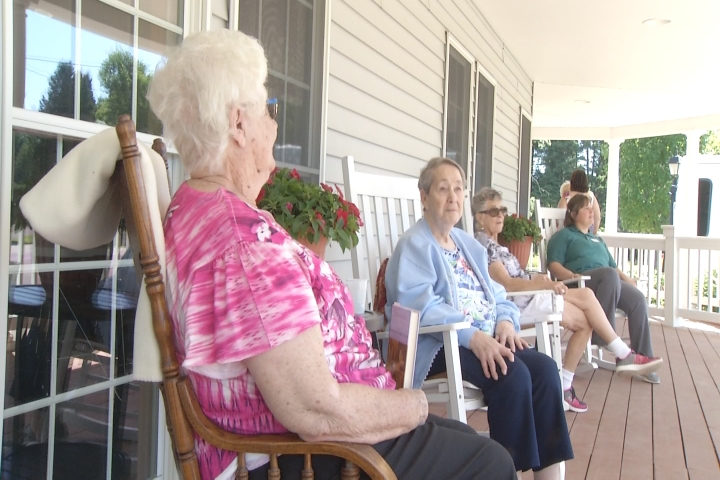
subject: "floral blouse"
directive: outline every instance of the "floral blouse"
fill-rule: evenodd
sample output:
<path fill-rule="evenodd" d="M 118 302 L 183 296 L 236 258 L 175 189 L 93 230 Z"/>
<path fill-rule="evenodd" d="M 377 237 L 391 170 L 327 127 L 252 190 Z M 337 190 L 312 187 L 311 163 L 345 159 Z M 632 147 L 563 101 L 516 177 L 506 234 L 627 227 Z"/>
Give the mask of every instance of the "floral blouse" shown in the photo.
<path fill-rule="evenodd" d="M 519 262 L 515 256 L 511 254 L 507 248 L 498 244 L 493 239 L 483 232 L 477 232 L 475 237 L 482 245 L 486 247 L 488 254 L 488 266 L 495 262 L 501 262 L 507 271 L 509 276 L 513 278 L 519 278 L 527 280 L 531 278 L 529 274 L 521 268 Z M 521 296 L 514 296 L 509 299 L 515 303 L 521 311 L 529 304 L 532 299 L 532 295 L 525 295 Z"/>
<path fill-rule="evenodd" d="M 487 299 L 488 288 L 484 281 L 478 278 L 457 247 L 454 251 L 444 250 L 445 258 L 452 267 L 457 287 L 458 299 L 458 308 L 474 326 L 490 336 L 494 336 L 496 321 L 496 314 L 492 304 Z"/>

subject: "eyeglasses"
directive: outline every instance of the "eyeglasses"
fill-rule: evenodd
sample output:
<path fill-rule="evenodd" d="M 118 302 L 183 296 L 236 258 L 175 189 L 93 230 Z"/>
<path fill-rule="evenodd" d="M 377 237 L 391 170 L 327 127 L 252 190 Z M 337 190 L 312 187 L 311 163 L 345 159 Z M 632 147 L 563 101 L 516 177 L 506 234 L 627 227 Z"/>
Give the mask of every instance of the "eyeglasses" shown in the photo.
<path fill-rule="evenodd" d="M 279 108 L 279 106 L 278 99 L 276 98 L 269 98 L 267 101 L 267 105 L 268 113 L 271 119 L 275 120 L 278 114 Z"/>
<path fill-rule="evenodd" d="M 503 207 L 499 208 L 495 207 L 496 208 L 493 208 L 478 212 L 479 213 L 486 214 L 492 217 L 496 217 L 500 215 L 505 216 L 506 216 L 508 211 L 507 207 Z"/>

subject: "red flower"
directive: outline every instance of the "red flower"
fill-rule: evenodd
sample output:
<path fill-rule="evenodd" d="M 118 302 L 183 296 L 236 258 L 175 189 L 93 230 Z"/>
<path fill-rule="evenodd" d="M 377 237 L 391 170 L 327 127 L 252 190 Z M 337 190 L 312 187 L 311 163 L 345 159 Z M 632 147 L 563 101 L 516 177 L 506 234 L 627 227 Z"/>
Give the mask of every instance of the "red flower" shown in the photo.
<path fill-rule="evenodd" d="M 316 212 L 315 216 L 322 226 L 324 227 L 326 223 L 320 212 Z"/>
<path fill-rule="evenodd" d="M 293 169 L 291 173 L 290 172 L 291 177 L 297 180 L 300 180 L 300 176 L 296 169 Z"/>
<path fill-rule="evenodd" d="M 256 206 L 265 196 L 266 192 L 264 188 L 262 189 L 261 189 L 256 199 Z"/>
<path fill-rule="evenodd" d="M 365 226 L 364 225 L 364 223 L 360 217 L 361 216 L 357 216 L 357 222 L 359 227 Z"/>
<path fill-rule="evenodd" d="M 324 183 L 322 183 L 320 184 L 322 188 L 325 192 L 332 193 L 333 191 L 333 189 L 328 185 Z"/>
<path fill-rule="evenodd" d="M 273 177 L 270 177 L 267 182 L 268 185 L 273 185 L 274 181 L 273 183 Z"/>
<path fill-rule="evenodd" d="M 348 212 L 342 208 L 337 210 L 336 215 L 337 220 L 343 219 L 345 227 L 347 224 L 348 216 Z"/>
<path fill-rule="evenodd" d="M 287 202 L 285 206 L 286 206 L 286 208 L 290 211 L 292 211 L 293 208 L 293 204 L 291 202 Z"/>
<path fill-rule="evenodd" d="M 359 218 L 360 214 L 359 210 L 356 205 L 350 202 L 349 201 L 348 206 L 349 208 L 351 213 L 358 218 Z"/>
<path fill-rule="evenodd" d="M 513 213 L 511 216 L 514 218 L 517 218 L 517 214 Z"/>
<path fill-rule="evenodd" d="M 339 196 L 341 200 L 344 200 L 344 196 L 343 192 L 339 187 L 337 184 L 334 184 Z"/>

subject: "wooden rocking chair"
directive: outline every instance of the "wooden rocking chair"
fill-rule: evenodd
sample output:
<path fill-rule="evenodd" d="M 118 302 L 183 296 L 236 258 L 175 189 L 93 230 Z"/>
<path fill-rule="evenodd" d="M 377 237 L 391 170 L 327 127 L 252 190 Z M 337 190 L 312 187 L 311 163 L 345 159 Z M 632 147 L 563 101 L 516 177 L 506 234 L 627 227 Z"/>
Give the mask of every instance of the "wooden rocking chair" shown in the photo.
<path fill-rule="evenodd" d="M 381 456 L 369 445 L 334 442 L 305 442 L 294 434 L 264 435 L 238 435 L 224 430 L 209 420 L 203 413 L 189 379 L 181 374 L 173 339 L 173 328 L 165 297 L 165 289 L 151 223 L 148 205 L 153 200 L 146 197 L 134 124 L 127 115 L 122 115 L 116 128 L 122 150 L 122 165 L 119 161 L 115 173 L 122 195 L 124 216 L 133 249 L 140 252 L 140 262 L 151 306 L 154 332 L 160 348 L 163 379 L 161 388 L 165 405 L 167 426 L 172 442 L 179 473 L 186 480 L 200 480 L 200 474 L 195 448 L 194 433 L 216 447 L 238 453 L 237 479 L 245 479 L 249 477 L 244 454 L 250 452 L 270 455 L 269 479 L 280 479 L 277 457 L 281 454 L 301 454 L 305 456 L 302 479 L 314 479 L 311 463 L 311 454 L 319 454 L 337 456 L 347 460 L 341 472 L 341 479 L 360 479 L 360 468 L 373 479 L 396 479 L 395 475 Z M 157 141 L 153 148 L 163 148 Z"/>

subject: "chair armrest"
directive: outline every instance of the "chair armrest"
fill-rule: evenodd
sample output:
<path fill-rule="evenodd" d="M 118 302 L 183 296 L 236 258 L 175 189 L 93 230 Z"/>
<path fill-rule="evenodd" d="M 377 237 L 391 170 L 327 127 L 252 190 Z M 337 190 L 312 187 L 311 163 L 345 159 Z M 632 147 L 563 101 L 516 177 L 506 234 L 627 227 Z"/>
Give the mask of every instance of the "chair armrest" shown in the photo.
<path fill-rule="evenodd" d="M 563 280 L 562 283 L 569 285 L 577 284 L 581 286 L 584 286 L 584 282 L 589 280 L 592 278 L 589 276 L 581 276 L 579 277 L 573 277 L 569 279 Z"/>
<path fill-rule="evenodd" d="M 187 378 L 183 378 L 177 381 L 177 390 L 184 413 L 195 431 L 207 442 L 219 448 L 237 452 L 241 454 L 249 452 L 271 454 L 319 454 L 335 456 L 349 461 L 356 465 L 373 479 L 384 480 L 397 480 L 396 476 L 380 454 L 370 445 L 341 442 L 305 442 L 294 434 L 254 435 L 239 435 L 224 430 L 210 421 L 203 413 L 193 389 Z"/>
<path fill-rule="evenodd" d="M 456 323 L 439 325 L 424 327 L 419 327 L 419 334 L 441 333 L 449 331 L 466 329 L 472 327 L 472 322 L 458 322 Z"/>
<path fill-rule="evenodd" d="M 455 323 L 439 325 L 424 327 L 419 327 L 419 335 L 426 334 L 436 333 L 440 333 L 452 331 L 456 331 L 466 329 L 472 327 L 472 322 L 458 322 Z M 378 339 L 387 339 L 390 334 L 386 331 L 381 332 L 376 333 Z"/>
<path fill-rule="evenodd" d="M 508 297 L 519 296 L 543 294 L 548 293 L 553 294 L 557 293 L 553 290 L 545 289 L 547 290 L 538 290 L 524 291 L 510 292 L 506 292 L 506 296 Z"/>

